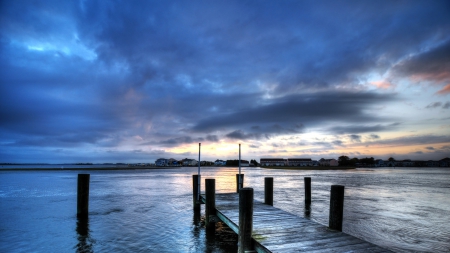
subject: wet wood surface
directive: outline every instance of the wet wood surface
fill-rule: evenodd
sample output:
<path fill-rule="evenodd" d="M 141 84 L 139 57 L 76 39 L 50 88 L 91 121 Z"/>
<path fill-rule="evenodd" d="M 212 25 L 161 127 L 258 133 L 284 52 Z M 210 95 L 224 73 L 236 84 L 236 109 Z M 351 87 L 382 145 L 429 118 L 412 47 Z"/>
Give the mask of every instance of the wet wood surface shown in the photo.
<path fill-rule="evenodd" d="M 253 231 L 252 235 L 254 242 L 254 247 L 257 252 L 392 252 L 388 250 L 345 233 L 329 229 L 325 226 L 311 220 L 297 216 L 272 206 L 258 201 L 254 201 L 253 226 Z M 216 194 L 216 214 L 219 219 L 226 224 L 236 233 L 238 233 L 239 213 L 239 196 L 235 193 L 227 194 Z"/>

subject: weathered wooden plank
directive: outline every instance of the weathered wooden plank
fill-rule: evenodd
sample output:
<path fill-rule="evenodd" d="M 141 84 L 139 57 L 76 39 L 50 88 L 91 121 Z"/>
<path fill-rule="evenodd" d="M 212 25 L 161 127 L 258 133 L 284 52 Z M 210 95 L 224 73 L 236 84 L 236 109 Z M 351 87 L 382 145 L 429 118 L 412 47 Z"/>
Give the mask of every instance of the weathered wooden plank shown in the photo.
<path fill-rule="evenodd" d="M 325 243 L 331 243 L 348 239 L 347 235 L 337 234 L 313 234 L 315 233 L 309 234 L 292 234 L 295 232 L 289 232 L 291 233 L 268 234 L 260 236 L 264 238 L 260 240 L 266 245 L 269 245 L 273 243 L 277 243 L 281 241 L 288 242 L 304 242 L 313 241 L 318 244 Z"/>
<path fill-rule="evenodd" d="M 304 246 L 297 244 L 295 245 L 281 245 L 278 247 L 268 247 L 268 249 L 272 252 L 310 252 L 315 250 L 317 252 L 329 251 L 334 252 L 352 252 L 356 249 L 360 250 L 370 247 L 366 244 L 358 244 L 348 245 L 344 247 L 336 247 L 332 245 L 328 246 L 324 248 L 320 248 L 313 246 Z"/>
<path fill-rule="evenodd" d="M 354 237 L 341 237 L 337 238 L 318 240 L 311 240 L 299 242 L 295 241 L 289 241 L 281 242 L 281 241 L 270 243 L 264 242 L 264 246 L 270 249 L 279 249 L 281 248 L 286 249 L 309 250 L 329 248 L 347 247 L 351 245 L 352 246 L 360 244 L 364 244 L 367 248 L 370 244 Z"/>

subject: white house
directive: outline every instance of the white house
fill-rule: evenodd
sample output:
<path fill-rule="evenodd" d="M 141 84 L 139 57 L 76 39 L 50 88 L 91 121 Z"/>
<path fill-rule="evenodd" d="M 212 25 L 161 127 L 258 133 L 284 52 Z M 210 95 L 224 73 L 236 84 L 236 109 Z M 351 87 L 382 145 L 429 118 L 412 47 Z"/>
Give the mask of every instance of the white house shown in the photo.
<path fill-rule="evenodd" d="M 226 165 L 226 161 L 220 160 L 216 160 L 214 163 L 215 166 L 222 166 Z"/>
<path fill-rule="evenodd" d="M 335 159 L 327 159 L 321 158 L 319 161 L 320 166 L 338 166 L 339 164 L 337 160 Z"/>

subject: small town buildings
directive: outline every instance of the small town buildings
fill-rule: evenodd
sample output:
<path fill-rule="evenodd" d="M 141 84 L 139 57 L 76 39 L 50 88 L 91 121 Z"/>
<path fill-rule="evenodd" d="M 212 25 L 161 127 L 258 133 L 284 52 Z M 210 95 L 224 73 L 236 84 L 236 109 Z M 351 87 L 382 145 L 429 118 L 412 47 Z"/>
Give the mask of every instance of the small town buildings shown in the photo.
<path fill-rule="evenodd" d="M 426 162 L 428 168 L 429 167 L 438 167 L 440 166 L 440 162 L 438 161 L 434 161 L 430 160 Z"/>
<path fill-rule="evenodd" d="M 260 161 L 261 166 L 286 166 L 287 164 L 287 160 L 282 158 L 261 158 Z"/>
<path fill-rule="evenodd" d="M 314 166 L 314 163 L 311 158 L 289 158 L 287 159 L 288 163 L 288 166 Z"/>
<path fill-rule="evenodd" d="M 181 166 L 176 159 L 172 158 L 167 159 L 163 158 L 160 158 L 155 161 L 155 166 L 161 167 L 168 166 Z"/>

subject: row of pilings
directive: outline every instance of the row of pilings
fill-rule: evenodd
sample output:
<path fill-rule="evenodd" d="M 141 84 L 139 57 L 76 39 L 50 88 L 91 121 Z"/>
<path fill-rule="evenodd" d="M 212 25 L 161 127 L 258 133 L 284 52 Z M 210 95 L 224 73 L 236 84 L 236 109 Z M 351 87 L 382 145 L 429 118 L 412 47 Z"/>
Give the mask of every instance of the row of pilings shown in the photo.
<path fill-rule="evenodd" d="M 236 174 L 237 190 L 239 197 L 239 214 L 238 251 L 239 253 L 253 250 L 252 240 L 253 220 L 253 207 L 254 193 L 253 188 L 243 188 L 244 174 Z M 344 195 L 344 186 L 338 185 L 331 185 L 329 219 L 329 228 L 342 232 Z M 90 174 L 78 174 L 77 193 L 77 217 L 80 219 L 87 219 L 89 211 L 89 194 Z M 215 229 L 216 216 L 215 193 L 215 179 L 205 179 L 205 228 L 210 231 Z M 200 175 L 193 175 L 193 208 L 195 213 L 200 214 L 201 208 L 201 203 L 198 184 L 200 180 Z M 273 206 L 273 189 L 274 182 L 273 177 L 264 177 L 264 203 Z M 305 195 L 305 206 L 308 208 L 311 203 L 311 177 L 304 177 Z"/>
<path fill-rule="evenodd" d="M 250 252 L 253 250 L 252 232 L 253 230 L 253 208 L 254 192 L 253 188 L 243 188 L 243 174 L 236 174 L 237 190 L 239 197 L 238 251 L 239 253 Z M 344 195 L 344 186 L 340 185 L 331 185 L 329 219 L 329 228 L 342 232 Z M 215 228 L 215 222 L 217 221 L 215 199 L 215 179 L 205 179 L 205 225 L 207 232 L 211 233 Z M 264 204 L 273 205 L 273 185 L 274 181 L 273 177 L 264 177 Z M 193 175 L 193 206 L 194 210 L 199 216 L 202 202 L 199 198 L 197 183 L 199 179 L 199 175 Z M 308 210 L 311 203 L 311 177 L 304 177 L 305 193 L 305 205 Z M 239 182 L 239 176 L 242 176 L 242 180 Z"/>

